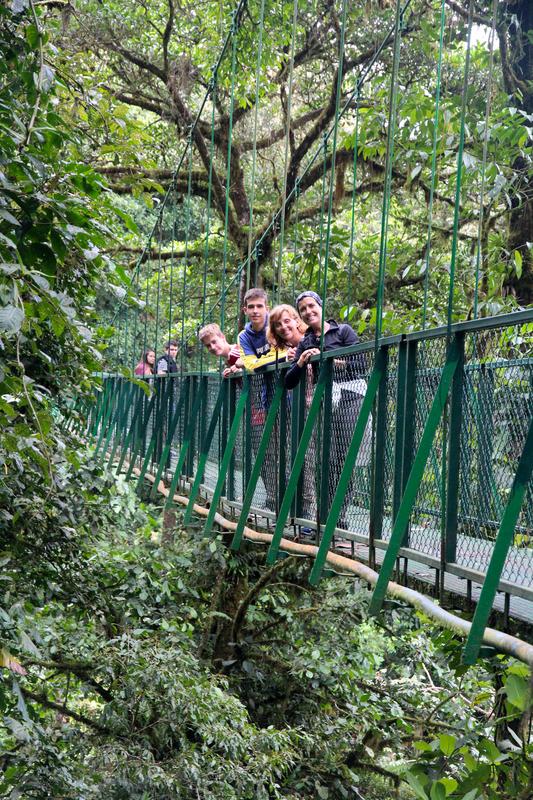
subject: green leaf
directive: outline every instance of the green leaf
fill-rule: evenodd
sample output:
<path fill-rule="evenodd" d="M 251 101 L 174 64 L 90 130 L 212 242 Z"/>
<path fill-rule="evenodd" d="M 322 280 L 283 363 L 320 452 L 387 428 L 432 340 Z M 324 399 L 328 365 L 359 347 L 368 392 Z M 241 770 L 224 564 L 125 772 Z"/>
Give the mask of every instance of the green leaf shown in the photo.
<path fill-rule="evenodd" d="M 446 792 L 444 787 L 440 781 L 433 784 L 431 788 L 430 795 L 430 800 L 445 800 L 446 796 Z"/>
<path fill-rule="evenodd" d="M 8 222 L 16 226 L 20 226 L 20 222 L 16 218 L 16 217 L 4 208 L 0 207 L 0 216 Z"/>
<path fill-rule="evenodd" d="M 523 262 L 522 255 L 519 250 L 514 250 L 515 271 L 518 278 L 520 278 L 522 274 L 522 268 Z"/>
<path fill-rule="evenodd" d="M 420 800 L 428 800 L 428 796 L 425 790 L 422 782 L 419 776 L 412 773 L 407 773 L 405 777 L 407 781 L 415 793 L 416 797 Z"/>
<path fill-rule="evenodd" d="M 511 674 L 508 677 L 505 683 L 505 692 L 510 703 L 521 711 L 525 711 L 529 702 L 529 688 L 527 680 L 517 675 Z"/>
<path fill-rule="evenodd" d="M 442 734 L 439 738 L 439 746 L 442 753 L 447 756 L 450 756 L 454 753 L 456 745 L 456 738 L 448 734 Z"/>
<path fill-rule="evenodd" d="M 24 313 L 20 308 L 10 305 L 8 305 L 0 309 L 0 330 L 11 334 L 19 331 L 22 325 L 24 318 Z"/>
<path fill-rule="evenodd" d="M 454 778 L 444 777 L 439 780 L 439 784 L 442 784 L 444 787 L 446 796 L 448 796 L 454 792 L 458 786 L 458 783 Z"/>

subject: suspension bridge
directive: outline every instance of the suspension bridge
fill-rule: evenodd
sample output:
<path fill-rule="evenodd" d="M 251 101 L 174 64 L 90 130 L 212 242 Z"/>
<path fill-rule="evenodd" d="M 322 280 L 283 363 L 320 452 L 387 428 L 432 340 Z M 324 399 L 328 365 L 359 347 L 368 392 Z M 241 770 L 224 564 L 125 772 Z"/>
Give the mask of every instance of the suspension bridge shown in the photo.
<path fill-rule="evenodd" d="M 420 314 L 412 330 L 391 334 L 386 313 L 386 286 L 394 256 L 390 242 L 391 214 L 395 199 L 395 156 L 399 131 L 410 121 L 413 141 L 428 134 L 414 121 L 403 117 L 401 72 L 412 2 L 396 2 L 390 25 L 361 63 L 347 54 L 345 39 L 349 16 L 347 0 L 338 3 L 335 80 L 318 145 L 302 159 L 295 159 L 298 148 L 308 147 L 305 133 L 296 138 L 291 122 L 296 56 L 303 32 L 298 0 L 284 20 L 288 42 L 283 62 L 286 113 L 278 153 L 284 168 L 280 204 L 265 224 L 257 225 L 256 193 L 258 117 L 268 112 L 268 80 L 264 43 L 268 22 L 268 4 L 239 1 L 196 115 L 188 119 L 188 134 L 174 177 L 114 318 L 115 336 L 97 398 L 78 400 L 68 423 L 91 435 L 97 456 L 153 497 L 163 488 L 166 509 L 183 502 L 186 525 L 195 513 L 203 514 L 205 535 L 224 525 L 236 551 L 248 540 L 268 543 L 268 564 L 292 550 L 312 558 L 311 584 L 332 571 L 358 575 L 373 585 L 370 612 L 378 615 L 388 590 L 405 599 L 410 579 L 434 583 L 441 601 L 451 593 L 476 603 L 472 623 L 455 615 L 453 624 L 467 636 L 463 660 L 472 664 L 487 643 L 533 663 L 533 648 L 508 634 L 486 630 L 493 608 L 501 608 L 504 620 L 533 621 L 533 311 L 529 309 L 489 317 L 484 299 L 487 264 L 485 231 L 496 180 L 490 170 L 489 118 L 493 101 L 496 15 L 488 32 L 485 98 L 474 108 L 470 87 L 474 4 L 467 1 L 462 30 L 461 97 L 453 141 L 446 112 L 450 66 L 446 64 L 446 36 L 452 21 L 445 0 L 428 4 L 426 20 L 435 42 L 429 153 L 417 174 L 423 173 L 426 228 L 422 238 Z M 301 289 L 316 289 L 325 307 L 347 321 L 357 322 L 354 293 L 359 216 L 358 171 L 368 105 L 381 103 L 385 146 L 379 171 L 382 197 L 376 249 L 375 305 L 372 323 L 358 344 L 313 356 L 314 376 L 290 391 L 284 384 L 288 364 L 281 359 L 260 371 L 221 376 L 221 365 L 200 347 L 196 334 L 203 324 L 216 320 L 231 339 L 242 326 L 242 295 L 268 272 L 272 302 L 292 302 Z M 247 164 L 249 185 L 247 240 L 236 244 L 234 187 L 242 164 L 237 134 L 239 69 L 252 46 L 256 56 L 249 73 L 252 141 Z M 315 211 L 318 235 L 317 264 L 309 287 L 297 267 L 301 244 L 302 196 L 317 169 L 321 187 Z M 163 338 L 179 338 L 177 373 L 134 380 L 131 370 L 143 351 L 159 346 Z M 336 169 L 349 156 L 352 174 L 346 211 L 347 259 L 341 266 L 335 261 Z M 343 413 L 342 377 L 355 357 L 364 367 L 364 392 L 357 416 Z M 453 199 L 445 271 L 435 252 L 443 186 Z M 440 263 L 440 327 L 429 326 L 429 292 Z M 199 164 L 207 180 L 200 213 L 191 187 Z M 461 319 L 459 278 L 472 289 L 468 318 Z M 179 217 L 186 231 L 180 239 L 164 233 L 165 221 Z M 476 214 L 465 219 L 466 191 L 478 198 Z M 476 153 L 476 178 L 466 174 L 467 150 Z M 217 278 L 217 300 L 209 306 L 205 287 Z M 454 168 L 438 171 L 444 146 Z M 343 441 L 343 463 L 331 457 Z M 415 592 L 409 599 L 424 609 L 423 597 Z M 213 254 L 214 229 L 223 249 Z M 432 602 L 434 617 L 448 614 Z M 226 122 L 222 148 L 220 114 Z M 255 413 L 259 405 L 264 412 L 258 424 Z M 470 247 L 464 247 L 466 225 Z M 200 302 L 192 288 L 200 287 Z"/>

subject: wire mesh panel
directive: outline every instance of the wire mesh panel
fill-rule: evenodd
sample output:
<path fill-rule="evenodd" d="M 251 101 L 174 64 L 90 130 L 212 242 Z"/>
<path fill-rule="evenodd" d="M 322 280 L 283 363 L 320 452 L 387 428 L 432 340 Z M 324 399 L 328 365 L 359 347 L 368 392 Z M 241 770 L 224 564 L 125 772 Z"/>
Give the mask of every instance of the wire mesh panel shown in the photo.
<path fill-rule="evenodd" d="M 328 496 L 328 509 L 333 498 L 353 435 L 354 430 L 368 385 L 368 379 L 374 365 L 374 352 L 367 352 L 338 357 L 333 360 L 333 372 L 330 432 Z M 368 534 L 371 503 L 370 478 L 372 462 L 373 422 L 371 417 L 366 426 L 360 448 L 354 463 L 352 475 L 346 493 L 337 526 L 356 532 Z M 324 419 L 324 436 L 328 436 L 328 420 Z"/>
<path fill-rule="evenodd" d="M 441 547 L 441 512 L 443 444 L 445 436 L 445 423 L 441 418 L 431 449 L 414 505 L 407 540 L 410 547 L 422 553 L 439 558 Z M 414 412 L 414 443 L 413 454 L 418 449 L 431 406 L 436 395 L 446 357 L 447 340 L 443 337 L 418 343 L 415 377 L 415 396 L 413 409 L 406 408 L 406 414 Z"/>
<path fill-rule="evenodd" d="M 261 469 L 261 476 L 254 493 L 252 505 L 269 511 L 278 511 L 280 493 L 284 491 L 287 477 L 286 470 L 287 461 L 286 457 L 287 447 L 286 421 L 281 425 L 282 415 L 286 418 L 288 409 L 282 405 L 277 414 L 273 432 L 268 443 L 266 454 Z M 250 379 L 250 389 L 248 415 L 249 425 L 248 434 L 249 438 L 248 453 L 251 458 L 255 459 L 263 433 L 267 415 L 273 400 L 278 375 L 277 371 L 266 371 L 253 374 Z M 283 439 L 280 439 L 283 427 Z M 248 474 L 252 468 L 250 463 Z M 280 476 L 283 471 L 281 481 Z"/>
<path fill-rule="evenodd" d="M 524 326 L 514 326 L 471 334 L 467 339 L 466 360 L 464 379 L 461 442 L 461 467 L 459 500 L 457 562 L 485 573 L 491 556 L 494 542 L 511 489 L 533 410 L 533 342 L 524 335 Z M 533 486 L 530 480 L 525 499 L 502 575 L 503 579 L 525 586 L 533 586 Z"/>
<path fill-rule="evenodd" d="M 386 392 L 386 412 L 384 458 L 383 493 L 383 524 L 380 538 L 385 539 L 389 538 L 392 526 L 394 509 L 395 448 L 396 440 L 396 423 L 398 407 L 399 354 L 398 346 L 389 347 Z"/>

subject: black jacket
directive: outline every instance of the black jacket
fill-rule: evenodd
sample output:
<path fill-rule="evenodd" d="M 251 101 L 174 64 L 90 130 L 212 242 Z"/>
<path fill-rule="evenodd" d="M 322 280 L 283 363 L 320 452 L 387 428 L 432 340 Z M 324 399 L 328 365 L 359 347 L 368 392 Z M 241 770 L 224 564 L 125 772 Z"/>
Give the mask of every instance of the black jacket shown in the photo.
<path fill-rule="evenodd" d="M 315 334 L 312 328 L 308 328 L 303 338 L 297 347 L 293 361 L 285 376 L 285 384 L 288 389 L 294 388 L 298 383 L 306 370 L 306 366 L 300 368 L 297 363 L 300 356 L 307 349 L 320 348 L 320 335 Z M 324 351 L 328 351 L 358 343 L 360 339 L 350 325 L 343 323 L 339 324 L 334 319 L 327 320 L 329 328 L 324 335 Z M 343 382 L 366 376 L 366 360 L 364 354 L 352 354 L 346 358 L 347 366 L 345 373 L 339 382 Z M 313 363 L 313 369 L 316 381 L 318 364 Z"/>
<path fill-rule="evenodd" d="M 156 366 L 156 372 L 177 373 L 178 369 L 175 359 L 171 357 L 166 353 L 157 359 Z M 159 366 L 161 361 L 166 362 L 167 366 L 166 370 Z"/>

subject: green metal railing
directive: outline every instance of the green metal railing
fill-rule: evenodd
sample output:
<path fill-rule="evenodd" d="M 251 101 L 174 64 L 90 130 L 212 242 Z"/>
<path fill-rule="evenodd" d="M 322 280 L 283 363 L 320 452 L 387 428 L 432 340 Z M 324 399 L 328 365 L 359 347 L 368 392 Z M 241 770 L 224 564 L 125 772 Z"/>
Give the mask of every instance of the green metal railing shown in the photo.
<path fill-rule="evenodd" d="M 323 573 L 328 550 L 341 538 L 366 544 L 370 563 L 381 568 L 370 606 L 371 613 L 378 613 L 400 556 L 435 567 L 443 586 L 447 572 L 484 583 L 464 658 L 475 660 L 497 589 L 533 600 L 533 310 L 510 315 L 456 324 L 450 329 L 436 329 L 381 340 L 325 353 L 297 388 L 289 392 L 284 386 L 285 363 L 260 372 L 222 380 L 219 374 L 186 373 L 134 383 L 120 377 L 106 377 L 97 404 L 87 411 L 87 429 L 94 439 L 96 454 L 132 479 L 134 466 L 138 466 L 137 486 L 141 490 L 147 470 L 170 485 L 169 507 L 180 481 L 188 484 L 191 495 L 184 519 L 188 521 L 201 491 L 211 502 L 203 533 L 211 533 L 217 508 L 229 504 L 239 517 L 231 548 L 241 548 L 245 523 L 252 512 L 275 524 L 267 561 L 272 564 L 280 554 L 280 538 L 309 527 L 319 548 L 309 579 L 315 585 Z"/>

